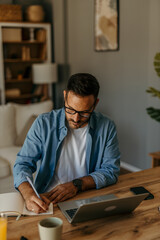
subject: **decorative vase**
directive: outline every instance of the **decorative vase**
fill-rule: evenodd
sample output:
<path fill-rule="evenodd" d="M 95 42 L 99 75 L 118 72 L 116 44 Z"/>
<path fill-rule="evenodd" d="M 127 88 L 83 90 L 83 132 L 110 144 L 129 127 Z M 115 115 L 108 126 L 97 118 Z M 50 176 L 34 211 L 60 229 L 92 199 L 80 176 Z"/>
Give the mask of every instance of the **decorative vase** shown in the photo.
<path fill-rule="evenodd" d="M 26 13 L 26 20 L 30 22 L 43 22 L 44 20 L 44 14 L 45 16 L 43 8 L 41 5 L 31 5 L 27 8 Z"/>

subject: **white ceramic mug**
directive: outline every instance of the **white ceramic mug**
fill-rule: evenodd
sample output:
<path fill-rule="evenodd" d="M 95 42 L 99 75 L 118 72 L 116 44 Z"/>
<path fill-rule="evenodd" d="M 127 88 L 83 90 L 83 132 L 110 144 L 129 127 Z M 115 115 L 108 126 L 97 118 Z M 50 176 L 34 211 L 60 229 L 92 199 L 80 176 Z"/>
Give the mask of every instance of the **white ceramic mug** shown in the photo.
<path fill-rule="evenodd" d="M 52 217 L 48 217 L 50 218 L 41 219 L 43 220 L 39 221 L 38 226 L 40 238 L 42 240 L 60 240 L 61 238 L 63 222 L 60 218 Z"/>

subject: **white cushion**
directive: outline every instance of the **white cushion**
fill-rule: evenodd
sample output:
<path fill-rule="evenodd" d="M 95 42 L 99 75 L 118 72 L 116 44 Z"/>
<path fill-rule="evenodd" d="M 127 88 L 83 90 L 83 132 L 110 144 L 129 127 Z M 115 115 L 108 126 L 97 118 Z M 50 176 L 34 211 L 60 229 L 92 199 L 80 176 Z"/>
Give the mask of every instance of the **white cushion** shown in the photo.
<path fill-rule="evenodd" d="M 13 175 L 11 175 L 5 178 L 1 178 L 0 181 L 0 193 L 5 193 L 18 191 L 16 189 L 15 191 L 14 184 Z"/>
<path fill-rule="evenodd" d="M 11 173 L 13 172 L 13 168 L 16 158 L 18 152 L 20 151 L 21 147 L 14 146 L 10 146 L 12 147 L 0 148 L 0 158 L 6 159 L 8 162 L 10 166 Z"/>
<path fill-rule="evenodd" d="M 6 104 L 8 105 L 1 105 L 0 108 L 0 148 L 10 146 L 14 144 L 16 137 L 15 119 L 15 114 L 13 106 Z"/>
<path fill-rule="evenodd" d="M 51 111 L 53 108 L 53 102 L 50 100 L 49 100 L 42 102 L 38 103 L 28 104 L 27 105 L 23 104 L 10 103 L 10 105 L 13 105 L 16 111 L 15 112 L 16 126 L 16 130 L 17 136 L 19 136 L 24 128 L 27 122 L 33 114 L 36 115 L 38 115 L 47 112 Z"/>
<path fill-rule="evenodd" d="M 28 120 L 25 126 L 22 130 L 21 132 L 17 137 L 15 143 L 16 146 L 22 146 L 24 142 L 28 132 L 31 127 L 33 123 L 37 117 L 36 115 L 32 115 Z"/>
<path fill-rule="evenodd" d="M 11 172 L 10 169 L 10 165 L 8 161 L 3 158 L 0 157 L 0 178 L 3 178 L 9 176 Z"/>

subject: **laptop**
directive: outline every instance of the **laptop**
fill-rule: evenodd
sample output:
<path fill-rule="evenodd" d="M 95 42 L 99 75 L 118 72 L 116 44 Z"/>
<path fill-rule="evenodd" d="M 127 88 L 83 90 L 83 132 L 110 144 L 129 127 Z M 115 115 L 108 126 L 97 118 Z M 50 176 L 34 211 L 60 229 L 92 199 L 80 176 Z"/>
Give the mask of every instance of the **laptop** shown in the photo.
<path fill-rule="evenodd" d="M 70 223 L 74 223 L 81 222 L 93 219 L 105 217 L 112 215 L 123 213 L 129 213 L 133 211 L 148 195 L 148 193 L 142 193 L 144 194 L 140 194 L 122 198 L 118 198 L 113 194 L 98 196 L 92 198 L 62 202 L 58 203 L 59 208 Z"/>

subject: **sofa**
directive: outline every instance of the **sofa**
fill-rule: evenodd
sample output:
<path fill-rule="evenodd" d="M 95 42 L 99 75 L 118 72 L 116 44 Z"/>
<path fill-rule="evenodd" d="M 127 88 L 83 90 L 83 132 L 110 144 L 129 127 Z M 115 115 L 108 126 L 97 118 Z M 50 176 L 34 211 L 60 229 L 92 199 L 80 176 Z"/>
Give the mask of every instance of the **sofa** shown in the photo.
<path fill-rule="evenodd" d="M 47 112 L 51 111 L 53 108 L 53 104 L 51 100 L 47 100 L 47 101 L 25 105 L 23 104 L 12 103 L 8 103 L 4 105 L 0 105 L 0 193 L 11 192 L 15 191 L 13 183 L 13 168 L 16 158 L 17 153 L 18 153 L 22 146 L 28 131 L 34 121 L 38 115 Z"/>

